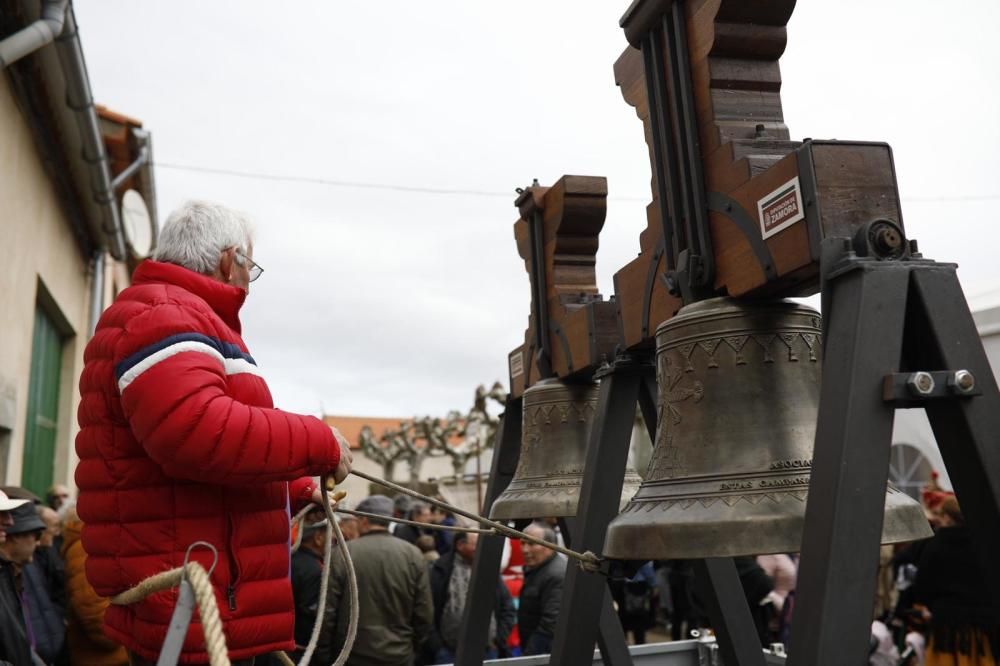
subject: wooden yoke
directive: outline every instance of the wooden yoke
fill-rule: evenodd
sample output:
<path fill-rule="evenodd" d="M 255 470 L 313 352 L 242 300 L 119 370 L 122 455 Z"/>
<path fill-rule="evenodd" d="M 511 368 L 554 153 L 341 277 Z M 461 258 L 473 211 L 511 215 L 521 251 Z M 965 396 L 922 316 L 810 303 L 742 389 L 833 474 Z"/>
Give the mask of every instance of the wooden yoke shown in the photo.
<path fill-rule="evenodd" d="M 651 160 L 653 198 L 647 209 L 647 227 L 640 237 L 640 256 L 615 273 L 623 349 L 649 347 L 658 325 L 675 314 L 683 303 L 714 295 L 747 296 L 807 295 L 818 291 L 820 243 L 828 236 L 854 237 L 862 227 L 872 233 L 871 221 L 888 220 L 881 230 L 903 255 L 910 250 L 905 242 L 891 151 L 887 144 L 826 141 L 791 141 L 781 113 L 779 59 L 786 45 L 786 27 L 795 0 L 635 0 L 620 22 L 631 45 L 614 65 L 615 77 L 624 97 L 642 120 Z"/>
<path fill-rule="evenodd" d="M 615 303 L 603 299 L 597 290 L 595 265 L 599 234 L 605 222 L 607 193 L 606 178 L 565 175 L 551 187 L 532 186 L 523 190 L 515 203 L 521 215 L 514 225 L 514 234 L 519 254 L 525 261 L 532 285 L 532 308 L 524 344 L 509 355 L 511 397 L 519 397 L 527 387 L 546 377 L 589 376 L 605 357 L 611 358 L 619 340 Z"/>

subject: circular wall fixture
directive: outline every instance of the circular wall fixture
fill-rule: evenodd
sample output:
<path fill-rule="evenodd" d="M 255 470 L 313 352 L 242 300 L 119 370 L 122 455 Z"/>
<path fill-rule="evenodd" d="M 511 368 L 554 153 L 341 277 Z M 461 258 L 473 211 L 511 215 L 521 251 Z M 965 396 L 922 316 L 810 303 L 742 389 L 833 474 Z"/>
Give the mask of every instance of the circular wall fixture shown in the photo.
<path fill-rule="evenodd" d="M 137 191 L 130 189 L 123 194 L 121 205 L 121 218 L 127 242 L 134 256 L 141 259 L 147 257 L 152 249 L 153 232 L 151 218 L 144 199 Z"/>

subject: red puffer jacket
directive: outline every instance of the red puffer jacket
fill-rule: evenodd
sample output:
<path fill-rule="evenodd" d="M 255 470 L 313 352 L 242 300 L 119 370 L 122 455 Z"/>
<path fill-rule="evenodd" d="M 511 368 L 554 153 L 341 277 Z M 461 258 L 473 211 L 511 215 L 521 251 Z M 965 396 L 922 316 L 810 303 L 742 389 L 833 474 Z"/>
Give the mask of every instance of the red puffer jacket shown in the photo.
<path fill-rule="evenodd" d="M 331 472 L 339 462 L 339 449 L 329 428 L 318 419 L 274 410 L 271 395 L 240 335 L 238 313 L 247 293 L 173 264 L 145 261 L 135 271 L 132 284 L 101 317 L 95 336 L 86 348 L 78 417 L 81 428 L 75 444 L 80 460 L 76 473 L 88 578 L 99 595 L 110 597 L 159 572 L 181 565 L 188 545 L 200 540 L 214 544 L 220 555 L 212 576 L 231 659 L 242 659 L 279 649 L 293 650 L 294 611 L 289 575 L 289 509 L 306 504 L 315 486 L 307 476 Z M 172 589 L 128 607 L 111 606 L 106 613 L 106 634 L 148 660 L 157 659 L 178 594 Z M 193 626 L 184 645 L 181 663 L 207 663 L 202 629 Z M 208 568 L 213 557 L 203 548 L 194 556 Z"/>

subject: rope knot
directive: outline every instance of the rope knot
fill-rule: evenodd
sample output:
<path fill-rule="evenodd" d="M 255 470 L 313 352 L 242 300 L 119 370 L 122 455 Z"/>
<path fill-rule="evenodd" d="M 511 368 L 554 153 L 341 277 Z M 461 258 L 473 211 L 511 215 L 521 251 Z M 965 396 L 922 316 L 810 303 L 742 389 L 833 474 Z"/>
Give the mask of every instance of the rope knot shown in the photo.
<path fill-rule="evenodd" d="M 588 550 L 583 553 L 579 561 L 578 565 L 580 569 L 588 573 L 600 573 L 603 560 L 592 552 Z"/>

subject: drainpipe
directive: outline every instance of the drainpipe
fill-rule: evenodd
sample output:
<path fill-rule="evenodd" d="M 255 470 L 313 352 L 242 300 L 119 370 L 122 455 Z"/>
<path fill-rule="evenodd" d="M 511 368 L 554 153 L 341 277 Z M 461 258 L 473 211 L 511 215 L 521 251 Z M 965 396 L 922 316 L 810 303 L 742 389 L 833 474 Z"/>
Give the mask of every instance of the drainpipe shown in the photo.
<path fill-rule="evenodd" d="M 121 222 L 116 198 L 112 184 L 109 163 L 93 100 L 88 76 L 80 42 L 73 9 L 69 7 L 66 11 L 64 29 L 55 42 L 67 85 L 66 95 L 67 105 L 74 111 L 82 142 L 82 157 L 87 164 L 91 174 L 90 187 L 93 200 L 100 205 L 104 219 L 102 229 L 109 241 L 111 253 L 116 260 L 125 260 L 127 255 L 123 228 Z"/>
<path fill-rule="evenodd" d="M 90 313 L 89 324 L 89 337 L 93 337 L 99 318 L 103 311 L 104 284 L 105 270 L 104 250 L 97 250 L 94 255 L 92 264 L 93 272 L 93 280 L 91 286 Z"/>
<path fill-rule="evenodd" d="M 0 69 L 4 69 L 11 64 L 50 43 L 62 32 L 67 11 L 68 0 L 43 0 L 40 19 L 0 41 Z"/>
<path fill-rule="evenodd" d="M 143 193 L 145 197 L 151 220 L 152 234 L 152 247 L 155 251 L 158 241 L 158 222 L 156 193 L 153 166 L 154 162 L 151 133 L 146 130 L 137 128 L 132 131 L 146 157 L 145 162 L 142 167 L 142 171 L 145 187 Z"/>

